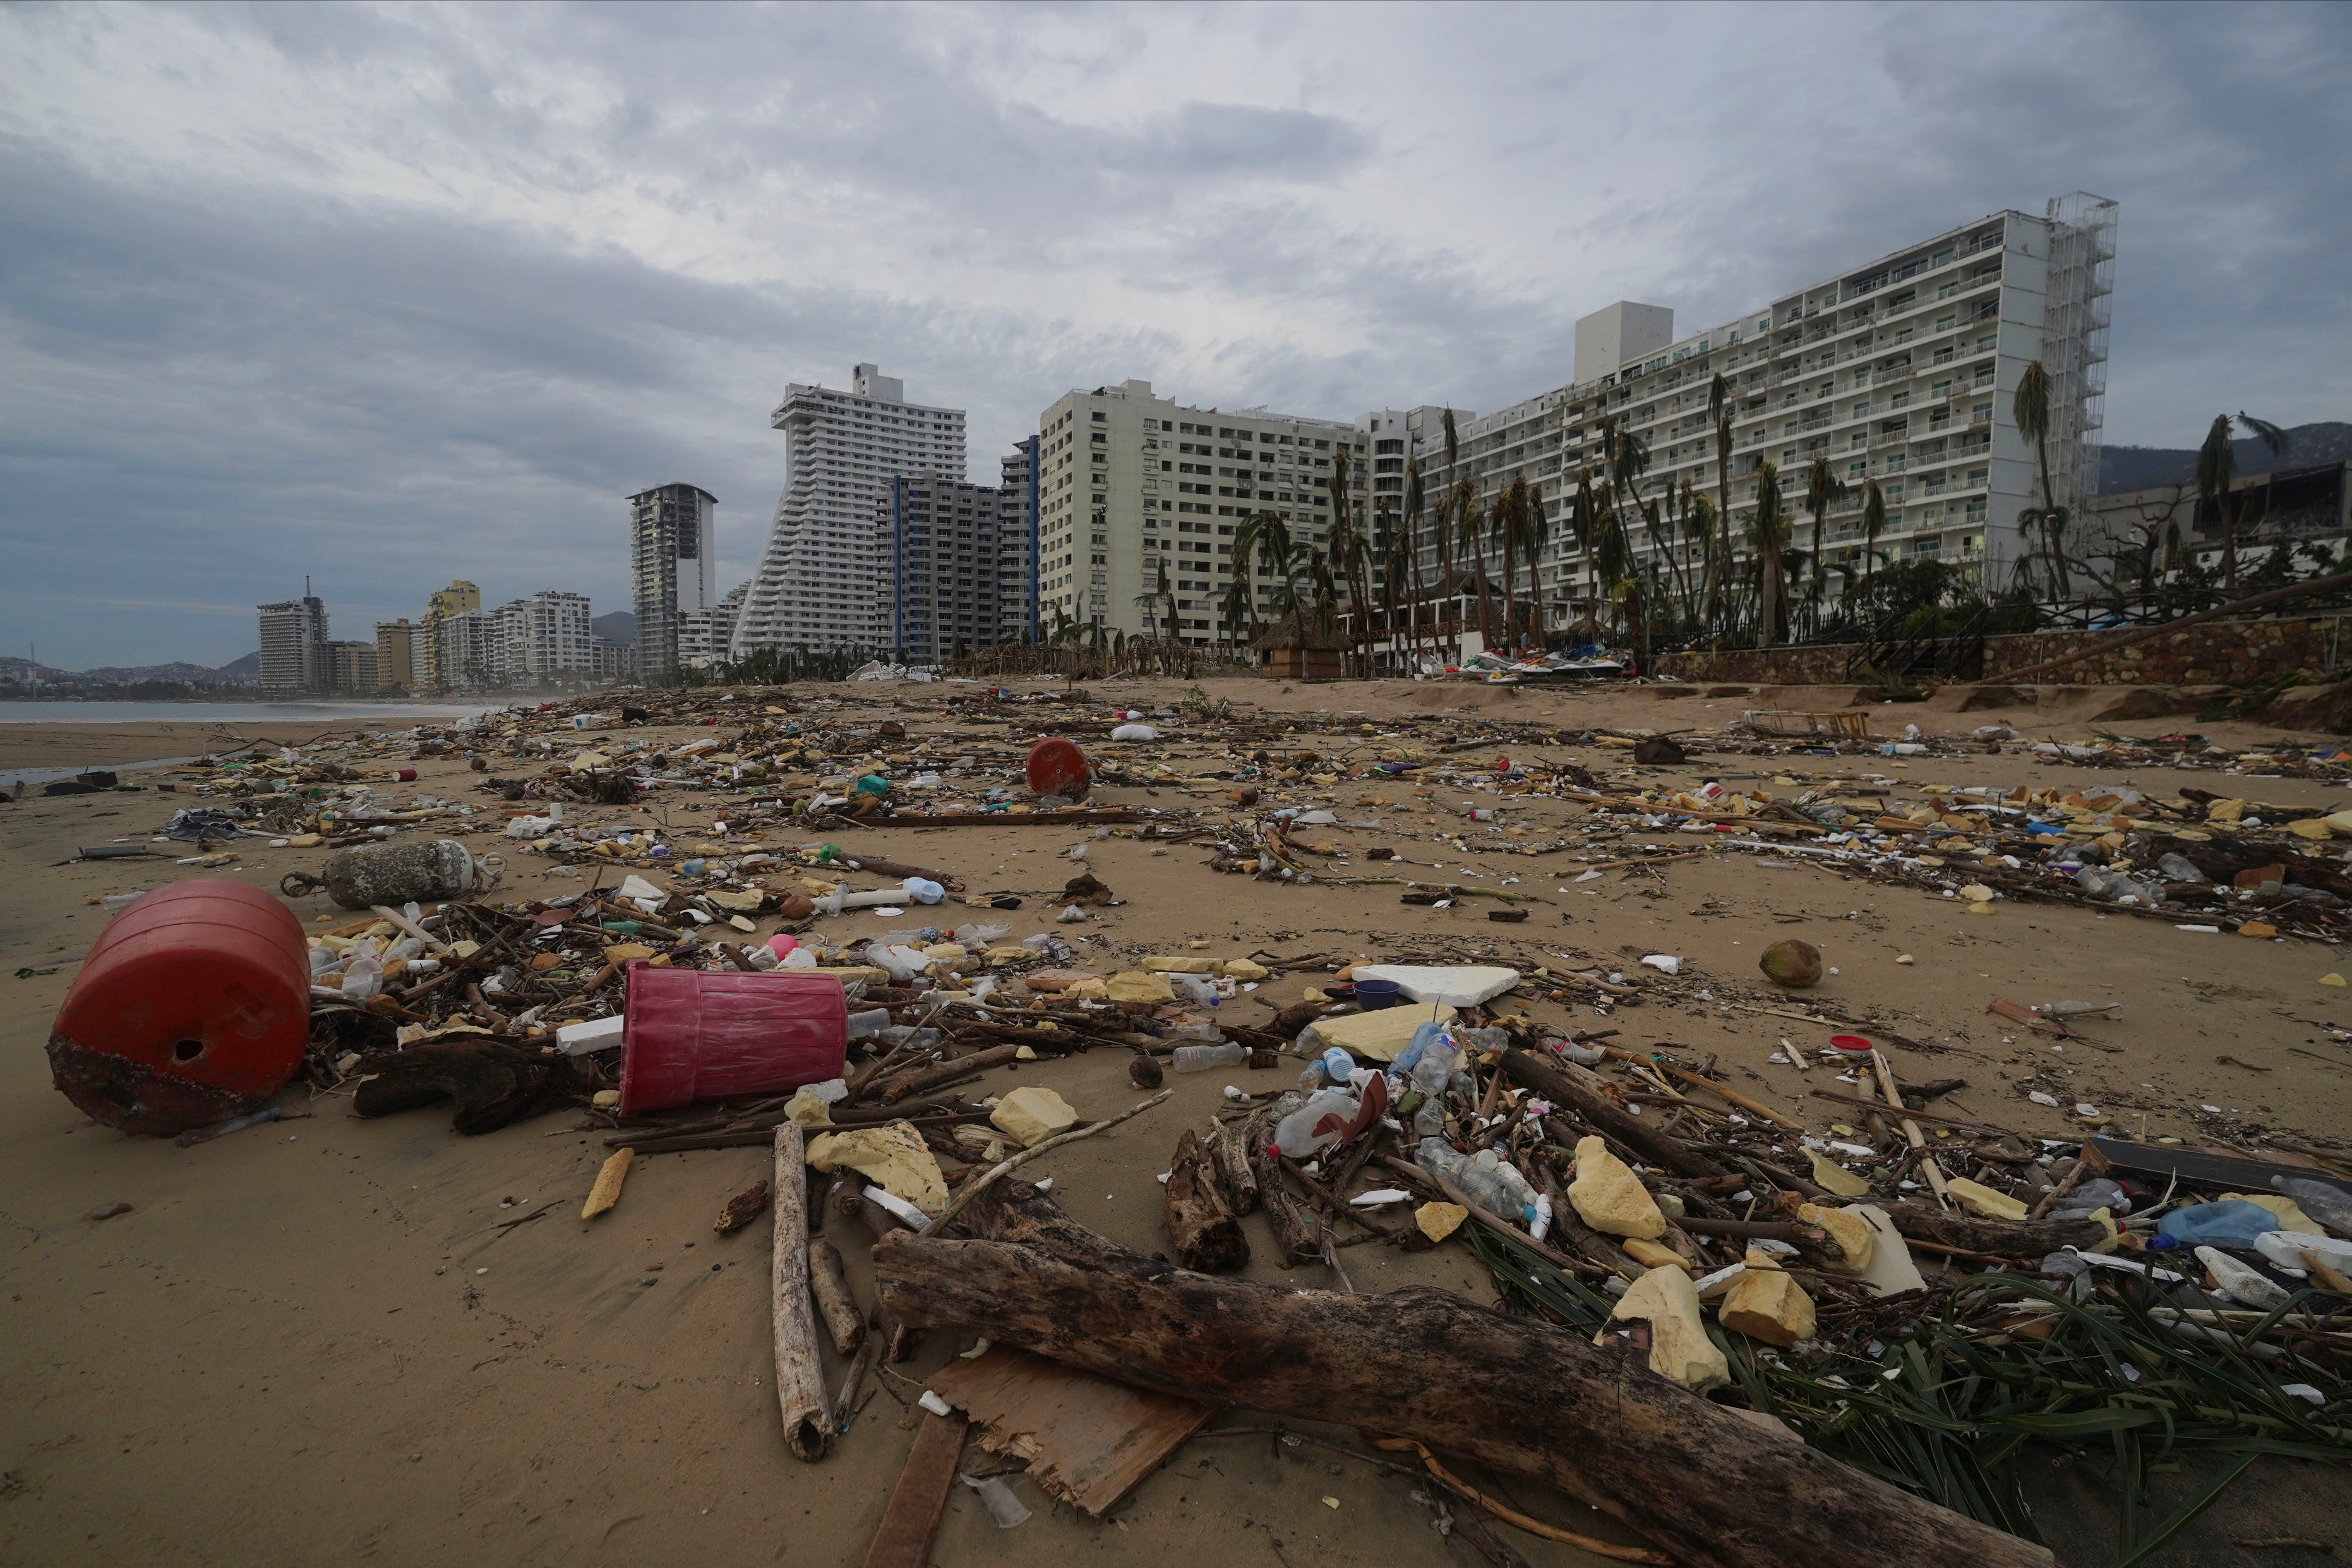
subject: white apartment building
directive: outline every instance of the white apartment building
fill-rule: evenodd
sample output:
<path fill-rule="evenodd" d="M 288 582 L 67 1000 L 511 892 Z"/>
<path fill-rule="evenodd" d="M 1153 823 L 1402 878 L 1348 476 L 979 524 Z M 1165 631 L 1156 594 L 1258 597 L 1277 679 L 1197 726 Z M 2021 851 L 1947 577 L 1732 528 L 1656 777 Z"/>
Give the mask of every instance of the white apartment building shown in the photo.
<path fill-rule="evenodd" d="M 771 423 L 787 434 L 787 476 L 759 568 L 751 580 L 733 635 L 731 656 L 740 660 L 756 648 L 876 649 L 886 645 L 887 570 L 875 520 L 894 476 L 966 478 L 965 416 L 962 411 L 908 404 L 901 380 L 882 376 L 874 364 L 856 365 L 848 392 L 792 382 Z"/>
<path fill-rule="evenodd" d="M 1811 521 L 1801 506 L 1806 470 L 1822 455 L 1852 490 L 1828 515 L 1823 550 L 1832 559 L 1860 557 L 1862 487 L 1876 478 L 1889 511 L 1877 548 L 1897 559 L 1928 558 L 1963 565 L 1993 591 L 2007 586 L 2023 545 L 2015 528 L 2020 510 L 2041 504 L 2036 452 L 2013 422 L 2012 397 L 2028 364 L 2039 359 L 2054 381 L 2050 458 L 2057 503 L 2081 516 L 2096 486 L 2116 204 L 2081 192 L 2050 201 L 2043 214 L 1997 212 L 1775 298 L 1732 320 L 1677 338 L 1668 309 L 1622 301 L 1578 321 L 1573 382 L 1483 417 L 1456 413 L 1462 469 L 1489 497 L 1518 476 L 1540 486 L 1552 524 L 1544 596 L 1555 617 L 1582 605 L 1591 589 L 1563 519 L 1580 469 L 1599 466 L 1601 415 L 1611 415 L 1646 444 L 1651 459 L 1641 494 L 1655 498 L 1685 482 L 1710 498 L 1717 494 L 1716 442 L 1706 406 L 1713 376 L 1725 374 L 1734 393 L 1728 498 L 1736 549 L 1744 555 L 1759 465 L 1775 463 L 1800 546 L 1810 544 Z M 1417 455 L 1432 506 L 1444 485 L 1438 421 L 1421 410 L 1380 414 L 1375 462 Z M 1671 545 L 1687 572 L 1699 559 L 1696 545 Z M 1424 570 L 1436 558 L 1425 522 L 1422 541 Z M 1636 533 L 1639 553 L 1654 559 L 1659 549 Z"/>
<path fill-rule="evenodd" d="M 257 605 L 261 689 L 266 693 L 300 694 L 327 691 L 333 685 L 333 664 L 329 643 L 329 620 L 321 601 L 307 592 L 302 598 Z"/>
<path fill-rule="evenodd" d="M 716 497 L 692 485 L 673 482 L 630 496 L 634 601 L 640 666 L 648 676 L 658 677 L 676 668 L 685 654 L 681 645 L 685 618 L 708 612 L 715 604 Z"/>
<path fill-rule="evenodd" d="M 435 680 L 443 687 L 468 690 L 486 690 L 501 684 L 504 663 L 502 622 L 499 611 L 476 608 L 452 612 L 436 612 L 431 620 Z"/>
<path fill-rule="evenodd" d="M 740 583 L 712 607 L 687 612 L 680 617 L 677 650 L 677 663 L 693 668 L 707 668 L 728 659 L 734 628 L 750 585 Z"/>
<path fill-rule="evenodd" d="M 1154 591 L 1164 561 L 1175 597 L 1174 634 L 1198 645 L 1223 642 L 1221 602 L 1234 580 L 1230 548 L 1237 524 L 1267 511 L 1282 517 L 1297 542 L 1327 545 L 1333 515 L 1328 487 L 1336 451 L 1351 456 L 1355 505 L 1363 507 L 1365 434 L 1349 423 L 1251 409 L 1236 413 L 1198 409 L 1154 395 L 1148 381 L 1068 392 L 1042 414 L 1038 455 L 1038 599 L 1041 621 L 1049 632 L 1061 617 L 1132 634 L 1170 635 L 1166 607 L 1137 601 Z M 1254 591 L 1261 616 L 1279 577 L 1255 561 Z"/>
<path fill-rule="evenodd" d="M 994 640 L 1008 643 L 1035 639 L 1038 630 L 1038 492 L 1040 437 L 1025 437 L 1001 461 L 1001 490 L 1004 507 L 998 564 L 999 613 Z"/>
<path fill-rule="evenodd" d="M 592 624 L 591 600 L 585 595 L 547 590 L 500 606 L 495 612 L 499 621 L 499 647 L 492 665 L 503 685 L 539 685 L 562 673 L 583 674 L 592 670 L 596 640 Z"/>

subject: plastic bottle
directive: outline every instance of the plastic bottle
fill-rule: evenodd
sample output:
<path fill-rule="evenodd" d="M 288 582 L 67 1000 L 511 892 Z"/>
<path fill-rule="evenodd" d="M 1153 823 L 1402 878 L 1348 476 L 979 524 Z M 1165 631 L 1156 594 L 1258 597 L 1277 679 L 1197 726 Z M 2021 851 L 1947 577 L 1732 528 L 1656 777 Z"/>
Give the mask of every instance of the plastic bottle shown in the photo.
<path fill-rule="evenodd" d="M 347 964 L 344 969 L 341 994 L 345 1001 L 355 1003 L 363 1002 L 380 993 L 383 965 L 381 960 L 373 957 L 361 957 Z"/>
<path fill-rule="evenodd" d="M 1275 1142 L 1282 1153 L 1296 1160 L 1305 1160 L 1339 1143 L 1342 1128 L 1354 1118 L 1360 1107 L 1354 1098 L 1342 1090 L 1328 1087 L 1311 1094 L 1298 1110 L 1283 1118 L 1276 1128 Z"/>
<path fill-rule="evenodd" d="M 1433 1175 L 1437 1175 L 1496 1216 L 1515 1220 L 1521 1218 L 1521 1207 L 1515 1193 L 1492 1168 L 1483 1167 L 1435 1137 L 1424 1137 L 1415 1154 L 1415 1163 Z"/>
<path fill-rule="evenodd" d="M 1213 1008 L 1217 1005 L 1219 999 L 1213 983 L 1200 976 L 1180 973 L 1171 973 L 1166 977 L 1180 999 Z"/>
<path fill-rule="evenodd" d="M 2305 1214 L 2338 1238 L 2352 1239 L 2352 1197 L 2336 1186 L 2305 1178 L 2274 1176 L 2271 1184 L 2274 1189 L 2294 1199 Z"/>
<path fill-rule="evenodd" d="M 2177 853 L 2168 852 L 2160 856 L 2157 863 L 2158 869 L 2168 881 L 2187 883 L 2205 883 L 2208 879 L 2194 864 Z"/>
<path fill-rule="evenodd" d="M 854 1040 L 866 1039 L 891 1026 L 892 1017 L 889 1008 L 878 1008 L 849 1014 L 847 1039 Z"/>
<path fill-rule="evenodd" d="M 1191 1072 L 1223 1066 L 1238 1065 L 1246 1060 L 1248 1051 L 1238 1043 L 1227 1041 L 1217 1044 L 1199 1044 L 1178 1046 L 1173 1052 L 1172 1066 L 1177 1072 Z"/>
<path fill-rule="evenodd" d="M 2259 1234 L 2282 1228 L 2278 1217 L 2259 1206 L 2239 1199 L 2179 1207 L 2161 1217 L 2158 1226 L 2159 1234 L 2172 1239 L 2177 1245 L 2232 1247 L 2251 1249 Z"/>
<path fill-rule="evenodd" d="M 2118 1219 L 2131 1211 L 2131 1204 L 2122 1186 L 2113 1180 L 2099 1178 L 2083 1183 L 2059 1201 L 2051 1211 L 2053 1217 L 2085 1216 L 2105 1207 Z"/>

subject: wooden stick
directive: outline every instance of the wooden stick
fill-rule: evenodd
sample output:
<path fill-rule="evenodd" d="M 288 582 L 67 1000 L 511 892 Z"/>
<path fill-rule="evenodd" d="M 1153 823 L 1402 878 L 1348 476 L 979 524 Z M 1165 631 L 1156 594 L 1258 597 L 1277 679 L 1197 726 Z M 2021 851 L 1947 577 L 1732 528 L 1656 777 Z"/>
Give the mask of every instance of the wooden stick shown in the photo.
<path fill-rule="evenodd" d="M 1919 1121 L 2009 1134 L 2010 1130 L 1980 1122 L 1954 1118 L 1906 1108 L 1905 1114 Z M 1883 1102 L 1838 1092 L 1815 1089 L 1808 1092 L 1811 1096 L 1874 1110 L 1882 1108 Z"/>
<path fill-rule="evenodd" d="M 787 1121 L 774 1129 L 774 1223 L 772 1260 L 772 1297 L 776 1366 L 776 1388 L 787 1446 L 795 1457 L 811 1463 L 824 1458 L 830 1450 L 835 1428 L 823 1382 L 810 1283 L 805 1170 L 802 1129 Z"/>
<path fill-rule="evenodd" d="M 1034 1158 L 1063 1145 L 1091 1136 L 1160 1104 L 1173 1094 L 1172 1089 L 1163 1089 L 1160 1093 L 1111 1118 L 1048 1138 L 1003 1160 L 977 1177 L 964 1182 L 961 1191 L 945 1211 L 926 1228 L 927 1235 L 942 1235 L 946 1227 L 980 1193 L 1003 1176 Z"/>
<path fill-rule="evenodd" d="M 1751 1098 L 1696 1073 L 1614 1047 L 1603 1047 L 1609 1055 L 1626 1061 L 1644 1062 L 1655 1070 L 1694 1086 L 1702 1088 L 1739 1107 L 1766 1119 L 1770 1124 L 1801 1133 L 1805 1130 L 1801 1124 L 1790 1120 Z"/>
<path fill-rule="evenodd" d="M 808 1242 L 812 1292 L 837 1355 L 851 1356 L 864 1340 L 865 1325 L 847 1281 L 842 1257 L 831 1242 L 820 1238 Z"/>
<path fill-rule="evenodd" d="M 1911 1148 L 1920 1154 L 1918 1165 L 1927 1176 L 1939 1203 L 1948 1213 L 1951 1204 L 1947 1181 L 1937 1162 L 1928 1153 L 1923 1132 L 1903 1103 L 1893 1074 L 1881 1051 L 1874 1044 L 1871 1053 L 1877 1075 L 1878 1086 L 1890 1104 L 1904 1114 L 1901 1125 Z"/>
<path fill-rule="evenodd" d="M 617 1203 L 626 1174 L 634 1156 L 634 1148 L 623 1147 L 609 1156 L 603 1164 L 582 1209 L 581 1218 L 584 1220 L 593 1218 L 611 1209 Z"/>

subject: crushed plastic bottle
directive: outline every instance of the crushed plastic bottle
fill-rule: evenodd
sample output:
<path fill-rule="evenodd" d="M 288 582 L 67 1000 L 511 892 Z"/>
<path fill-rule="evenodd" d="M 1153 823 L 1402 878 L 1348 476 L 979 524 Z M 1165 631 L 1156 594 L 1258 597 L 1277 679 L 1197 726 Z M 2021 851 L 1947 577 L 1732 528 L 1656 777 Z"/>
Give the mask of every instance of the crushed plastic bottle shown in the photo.
<path fill-rule="evenodd" d="M 1172 1053 L 1172 1066 L 1176 1072 L 1192 1072 L 1224 1066 L 1237 1065 L 1246 1061 L 1249 1052 L 1238 1043 L 1227 1041 L 1217 1044 L 1193 1044 L 1178 1046 Z"/>
<path fill-rule="evenodd" d="M 2111 1179 L 2098 1178 L 2083 1183 L 2059 1201 L 2051 1211 L 2051 1218 L 2085 1217 L 2104 1207 L 2118 1219 L 2131 1212 L 2130 1200 L 2120 1185 Z"/>
<path fill-rule="evenodd" d="M 2157 868 L 2168 881 L 2201 883 L 2209 880 L 2195 865 L 2178 853 L 2168 852 L 2158 858 Z"/>
<path fill-rule="evenodd" d="M 2336 1237 L 2352 1239 L 2352 1197 L 2336 1186 L 2311 1179 L 2274 1176 L 2271 1184 L 2274 1189 L 2294 1199 L 2305 1214 Z"/>
<path fill-rule="evenodd" d="M 1360 1108 L 1353 1096 L 1338 1088 L 1326 1088 L 1309 1096 L 1298 1110 L 1283 1118 L 1276 1127 L 1275 1142 L 1282 1153 L 1295 1160 L 1305 1160 L 1339 1143 L 1345 1127 L 1352 1122 Z"/>
<path fill-rule="evenodd" d="M 1172 972 L 1165 977 L 1180 999 L 1213 1008 L 1219 1000 L 1213 983 L 1201 976 Z"/>
<path fill-rule="evenodd" d="M 1415 1153 L 1415 1163 L 1434 1176 L 1438 1176 L 1497 1217 L 1515 1220 L 1521 1218 L 1521 1207 L 1515 1190 L 1492 1168 L 1481 1166 L 1436 1137 L 1423 1137 Z"/>

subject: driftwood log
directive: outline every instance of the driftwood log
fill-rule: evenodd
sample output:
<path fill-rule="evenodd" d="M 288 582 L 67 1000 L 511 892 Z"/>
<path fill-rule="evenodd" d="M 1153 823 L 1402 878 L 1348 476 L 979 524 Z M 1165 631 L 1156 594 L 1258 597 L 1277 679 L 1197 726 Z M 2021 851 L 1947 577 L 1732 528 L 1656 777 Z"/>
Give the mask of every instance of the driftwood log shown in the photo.
<path fill-rule="evenodd" d="M 848 1358 L 857 1351 L 865 1336 L 865 1323 L 847 1281 L 842 1256 L 831 1242 L 819 1238 L 808 1243 L 812 1294 L 837 1354 Z"/>
<path fill-rule="evenodd" d="M 1195 1132 L 1187 1128 L 1176 1146 L 1164 1192 L 1164 1221 L 1171 1244 L 1171 1255 L 1181 1267 L 1203 1273 L 1245 1267 L 1250 1255 L 1247 1239 L 1225 1196 L 1212 1155 Z"/>
<path fill-rule="evenodd" d="M 1284 1264 L 1293 1266 L 1321 1255 L 1316 1228 L 1301 1215 L 1274 1155 L 1268 1153 L 1274 1130 L 1271 1112 L 1263 1112 L 1244 1123 L 1238 1135 L 1246 1145 L 1246 1161 Z"/>
<path fill-rule="evenodd" d="M 774 1131 L 774 1223 L 772 1264 L 772 1294 L 777 1392 L 787 1446 L 796 1458 L 812 1462 L 826 1457 L 835 1432 L 825 1391 L 811 1295 L 806 1194 L 808 1186 L 801 1127 L 787 1121 Z"/>
<path fill-rule="evenodd" d="M 404 1051 L 368 1052 L 357 1068 L 362 1079 L 353 1095 L 353 1112 L 362 1117 L 378 1117 L 446 1101 L 455 1102 L 454 1130 L 476 1136 L 544 1113 L 586 1103 L 598 1086 L 592 1071 L 576 1059 L 541 1052 L 535 1046 L 478 1037 L 415 1044 Z"/>
<path fill-rule="evenodd" d="M 1899 1233 L 1908 1239 L 1979 1253 L 2003 1257 L 2038 1259 L 2070 1246 L 2089 1249 L 2105 1240 L 2107 1232 L 2094 1219 L 2044 1219 L 2016 1223 L 1944 1214 L 1908 1204 L 1887 1205 L 1885 1210 Z"/>
<path fill-rule="evenodd" d="M 1645 1165 L 1663 1167 L 1688 1176 L 1711 1177 L 1727 1174 L 1722 1166 L 1694 1147 L 1647 1124 L 1608 1096 L 1605 1081 L 1575 1063 L 1511 1047 L 1501 1053 L 1501 1069 L 1513 1082 L 1544 1098 L 1569 1107 L 1591 1128 L 1639 1154 Z"/>
<path fill-rule="evenodd" d="M 1260 1204 L 1260 1194 L 1244 1137 L 1245 1126 L 1234 1124 L 1216 1124 L 1206 1136 L 1207 1148 L 1229 1207 L 1236 1216 L 1245 1216 L 1256 1210 Z"/>
<path fill-rule="evenodd" d="M 875 1249 L 877 1280 L 887 1310 L 909 1323 L 965 1326 L 1088 1371 L 1184 1397 L 1218 1399 L 1279 1415 L 1397 1434 L 1553 1485 L 1622 1521 L 1681 1562 L 1738 1568 L 2052 1568 L 2050 1552 L 1903 1492 L 1809 1448 L 1772 1436 L 1648 1371 L 1640 1356 L 1603 1349 L 1543 1322 L 1507 1317 L 1445 1291 L 1420 1288 L 1365 1298 L 1213 1279 L 1137 1256 L 1096 1237 L 1056 1253 L 1076 1222 L 1047 1219 L 1010 1200 L 970 1218 L 1028 1236 L 1028 1243 L 891 1234 Z"/>
<path fill-rule="evenodd" d="M 987 1048 L 941 1064 L 890 1080 L 882 1085 L 877 1095 L 885 1104 L 893 1104 L 909 1095 L 952 1082 L 966 1075 L 1014 1061 L 1021 1047 L 1014 1043 Z"/>

